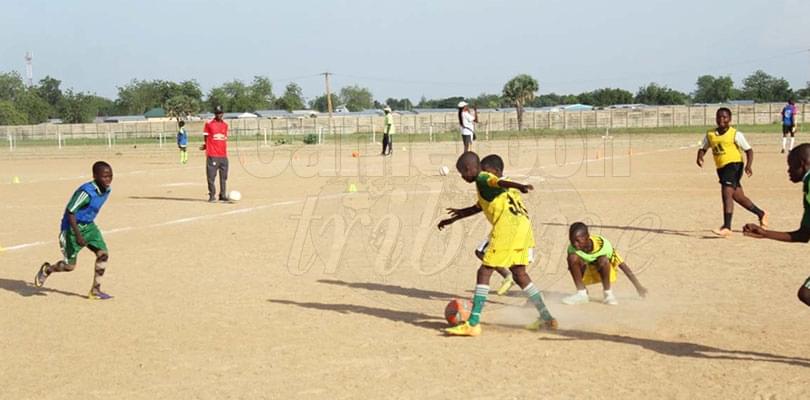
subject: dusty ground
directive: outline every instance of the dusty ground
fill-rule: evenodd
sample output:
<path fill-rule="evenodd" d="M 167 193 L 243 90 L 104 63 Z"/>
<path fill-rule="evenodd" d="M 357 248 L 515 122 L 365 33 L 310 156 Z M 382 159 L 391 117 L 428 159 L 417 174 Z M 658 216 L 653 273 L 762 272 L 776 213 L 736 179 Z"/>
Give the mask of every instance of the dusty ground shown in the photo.
<path fill-rule="evenodd" d="M 617 136 L 604 147 L 599 136 L 480 142 L 479 153 L 499 152 L 507 160 L 506 175 L 535 184 L 537 190 L 524 198 L 532 215 L 540 257 L 530 270 L 562 327 L 557 333 L 532 333 L 519 328 L 536 316 L 519 291 L 491 297 L 483 316 L 483 335 L 476 338 L 444 338 L 443 305 L 452 297 L 469 297 L 474 286 L 474 248 L 488 231 L 482 215 L 440 233 L 434 228 L 445 208 L 471 205 L 475 194 L 457 175 L 438 177 L 439 165 L 453 166 L 458 144 L 407 144 L 399 136 L 392 159 L 375 156 L 377 149 L 344 142 L 341 147 L 263 148 L 246 141 L 231 144 L 231 188 L 242 192 L 244 199 L 236 204 L 206 204 L 203 157 L 194 150 L 189 165 L 180 166 L 175 151 L 152 148 L 18 148 L 16 153 L 0 152 L 1 221 L 0 245 L 0 399 L 304 398 L 694 398 L 787 399 L 810 397 L 810 347 L 804 334 L 810 330 L 810 312 L 794 295 L 810 271 L 804 260 L 810 247 L 744 238 L 738 230 L 755 217 L 738 207 L 733 221 L 737 234 L 728 240 L 709 238 L 709 231 L 723 222 L 715 169 L 694 166 L 696 135 L 655 135 Z M 117 297 L 109 302 L 92 302 L 84 298 L 92 279 L 92 253 L 82 252 L 77 271 L 52 276 L 41 291 L 30 284 L 40 263 L 58 259 L 57 233 L 61 211 L 73 190 L 88 178 L 91 163 L 103 158 L 114 166 L 113 194 L 98 219 L 112 253 L 104 288 Z M 584 219 L 613 242 L 652 293 L 643 301 L 623 276 L 616 285 L 620 306 L 601 305 L 601 288 L 591 287 L 592 304 L 566 307 L 559 300 L 574 289 L 564 265 L 567 224 Z M 757 151 L 753 178 L 743 180 L 749 196 L 769 213 L 772 228 L 792 231 L 802 215 L 801 187 L 788 182 L 776 135 L 749 135 Z M 359 191 L 346 193 L 352 183 Z"/>

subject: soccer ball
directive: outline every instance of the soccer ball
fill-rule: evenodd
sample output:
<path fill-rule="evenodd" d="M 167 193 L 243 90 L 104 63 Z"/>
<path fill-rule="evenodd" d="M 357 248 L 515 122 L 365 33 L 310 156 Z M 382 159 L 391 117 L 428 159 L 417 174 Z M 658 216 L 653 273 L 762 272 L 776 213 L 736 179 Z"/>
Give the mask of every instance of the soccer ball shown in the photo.
<path fill-rule="evenodd" d="M 446 166 L 441 166 L 439 170 L 439 174 L 442 176 L 447 176 L 449 173 L 450 172 L 448 167 Z"/>
<path fill-rule="evenodd" d="M 468 320 L 470 316 L 472 307 L 472 303 L 468 300 L 452 299 L 447 305 L 445 309 L 445 317 L 447 321 L 451 326 L 455 326 Z"/>
<path fill-rule="evenodd" d="M 237 201 L 241 200 L 242 197 L 240 192 L 235 190 L 231 190 L 228 195 L 228 199 L 232 201 Z"/>

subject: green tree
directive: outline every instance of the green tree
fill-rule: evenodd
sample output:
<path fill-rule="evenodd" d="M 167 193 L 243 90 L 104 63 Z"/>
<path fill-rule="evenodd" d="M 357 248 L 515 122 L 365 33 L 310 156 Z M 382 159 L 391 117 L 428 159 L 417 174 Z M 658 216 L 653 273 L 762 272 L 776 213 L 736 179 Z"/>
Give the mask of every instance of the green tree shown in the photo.
<path fill-rule="evenodd" d="M 367 88 L 363 88 L 357 85 L 353 85 L 351 86 L 343 87 L 340 91 L 339 99 L 343 102 L 350 111 L 359 111 L 372 108 L 373 104 L 373 97 L 371 92 Z"/>
<path fill-rule="evenodd" d="M 693 94 L 693 101 L 697 103 L 722 103 L 732 99 L 734 94 L 733 81 L 730 76 L 723 76 L 715 77 L 711 75 L 703 75 L 698 78 L 696 83 L 697 89 Z"/>
<path fill-rule="evenodd" d="M 25 85 L 20 74 L 15 71 L 7 73 L 0 73 L 0 100 L 16 101 L 17 98 L 26 91 Z"/>
<path fill-rule="evenodd" d="M 499 95 L 495 94 L 489 94 L 483 93 L 478 96 L 470 100 L 470 103 L 479 108 L 498 108 L 503 105 L 504 101 Z"/>
<path fill-rule="evenodd" d="M 79 92 L 75 93 L 71 90 L 67 90 L 64 94 L 62 102 L 60 103 L 59 112 L 60 116 L 64 123 L 90 123 L 98 113 L 98 103 L 95 96 Z"/>
<path fill-rule="evenodd" d="M 284 94 L 276 100 L 276 108 L 290 111 L 303 109 L 304 105 L 303 92 L 300 86 L 295 83 L 291 83 L 286 86 Z"/>
<path fill-rule="evenodd" d="M 23 113 L 18 110 L 13 102 L 9 100 L 0 100 L 0 125 L 22 125 L 27 123 L 27 116 Z"/>
<path fill-rule="evenodd" d="M 806 87 L 798 90 L 796 91 L 795 96 L 797 99 L 801 99 L 806 101 L 810 99 L 810 82 L 806 82 Z"/>
<path fill-rule="evenodd" d="M 527 102 L 531 101 L 534 97 L 539 88 L 537 80 L 527 74 L 520 74 L 508 81 L 503 88 L 503 98 L 508 101 L 516 107 L 517 111 L 518 129 L 522 130 L 524 107 Z"/>
<path fill-rule="evenodd" d="M 598 107 L 602 107 L 619 104 L 625 104 L 632 103 L 634 98 L 632 93 L 624 89 L 612 88 L 603 88 L 588 92 L 583 93 L 577 96 L 579 103 L 591 105 Z"/>
<path fill-rule="evenodd" d="M 62 99 L 62 90 L 60 89 L 61 81 L 49 76 L 47 76 L 40 80 L 36 90 L 37 94 L 49 104 L 55 112 Z"/>
<path fill-rule="evenodd" d="M 171 98 L 182 95 L 190 98 L 200 103 L 202 97 L 202 93 L 198 83 L 193 80 L 185 81 L 178 83 L 160 80 L 144 81 L 132 80 L 130 83 L 118 88 L 118 98 L 116 101 L 119 111 L 123 114 L 136 115 L 142 114 L 151 108 L 158 107 L 168 108 L 168 102 Z"/>
<path fill-rule="evenodd" d="M 459 102 L 466 101 L 464 97 L 459 96 L 451 97 L 440 99 L 427 99 L 423 96 L 420 101 L 417 107 L 420 108 L 449 108 L 456 109 Z"/>
<path fill-rule="evenodd" d="M 206 101 L 211 110 L 218 105 L 222 106 L 226 112 L 250 112 L 265 109 L 269 109 L 273 105 L 274 99 L 272 92 L 272 84 L 268 78 L 256 76 L 251 85 L 247 85 L 239 80 L 233 80 L 211 90 Z"/>
<path fill-rule="evenodd" d="M 743 86 L 741 96 L 747 99 L 759 102 L 779 102 L 788 100 L 794 95 L 788 82 L 783 78 L 777 78 L 768 74 L 761 70 L 758 70 L 743 80 Z"/>
<path fill-rule="evenodd" d="M 526 104 L 533 107 L 548 107 L 557 105 L 562 104 L 562 96 L 555 93 L 550 93 L 548 94 L 540 95 L 536 97 L 531 101 Z"/>
<path fill-rule="evenodd" d="M 95 95 L 89 95 L 92 106 L 96 111 L 96 116 L 111 116 L 119 114 L 116 105 L 114 101 L 107 98 Z"/>
<path fill-rule="evenodd" d="M 655 83 L 651 83 L 645 87 L 640 87 L 635 97 L 635 102 L 651 105 L 680 105 L 688 103 L 689 98 L 686 94 L 669 88 L 665 86 L 661 86 Z"/>
<path fill-rule="evenodd" d="M 200 104 L 198 100 L 183 94 L 178 94 L 168 100 L 165 108 L 167 115 L 171 118 L 183 119 L 200 111 Z"/>
<path fill-rule="evenodd" d="M 272 91 L 272 83 L 267 77 L 255 76 L 252 84 L 248 87 L 249 95 L 251 102 L 250 107 L 239 111 L 253 111 L 271 108 L 275 100 Z"/>
<path fill-rule="evenodd" d="M 327 99 L 325 94 L 314 99 L 310 103 L 310 108 L 317 110 L 320 112 L 328 112 L 327 105 Z M 337 106 L 339 102 L 337 97 L 334 93 L 330 94 L 330 95 L 333 108 Z"/>
<path fill-rule="evenodd" d="M 33 90 L 26 90 L 18 96 L 15 102 L 15 108 L 26 116 L 26 124 L 38 124 L 47 121 L 50 116 L 55 114 L 55 112 L 47 102 L 37 95 L 36 91 L 32 89 Z"/>
<path fill-rule="evenodd" d="M 393 98 L 387 98 L 384 104 L 390 107 L 394 110 L 405 110 L 409 111 L 413 109 L 413 105 L 410 99 L 406 98 L 398 99 Z M 381 108 L 379 104 L 375 104 L 374 108 Z"/>

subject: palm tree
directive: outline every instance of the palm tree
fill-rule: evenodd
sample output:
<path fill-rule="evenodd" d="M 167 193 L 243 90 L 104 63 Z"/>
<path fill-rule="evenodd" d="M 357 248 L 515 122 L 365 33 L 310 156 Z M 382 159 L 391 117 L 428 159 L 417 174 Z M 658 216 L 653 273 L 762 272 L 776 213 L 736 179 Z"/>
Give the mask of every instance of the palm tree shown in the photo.
<path fill-rule="evenodd" d="M 539 90 L 538 82 L 534 78 L 527 74 L 520 74 L 508 81 L 503 88 L 503 97 L 507 100 L 515 105 L 517 110 L 518 128 L 520 130 L 522 129 L 524 105 L 535 97 L 535 93 Z"/>

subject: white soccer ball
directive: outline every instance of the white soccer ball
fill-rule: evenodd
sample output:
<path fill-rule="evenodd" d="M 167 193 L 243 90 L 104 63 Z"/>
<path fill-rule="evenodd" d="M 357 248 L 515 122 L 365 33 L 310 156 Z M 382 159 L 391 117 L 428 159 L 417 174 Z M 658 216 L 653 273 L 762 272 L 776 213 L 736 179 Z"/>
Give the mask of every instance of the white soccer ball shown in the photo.
<path fill-rule="evenodd" d="M 228 195 L 228 199 L 232 201 L 237 201 L 241 200 L 242 196 L 240 192 L 235 190 L 231 190 Z"/>
<path fill-rule="evenodd" d="M 447 176 L 449 173 L 450 172 L 448 167 L 446 166 L 442 166 L 441 168 L 440 166 L 439 172 L 441 176 Z"/>

